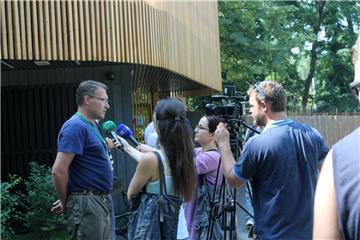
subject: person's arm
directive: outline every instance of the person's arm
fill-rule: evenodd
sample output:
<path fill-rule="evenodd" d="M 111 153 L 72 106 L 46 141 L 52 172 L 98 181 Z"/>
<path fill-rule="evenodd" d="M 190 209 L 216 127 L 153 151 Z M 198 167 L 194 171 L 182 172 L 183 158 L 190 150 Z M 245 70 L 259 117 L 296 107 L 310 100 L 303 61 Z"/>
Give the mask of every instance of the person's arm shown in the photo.
<path fill-rule="evenodd" d="M 146 152 L 151 152 L 159 150 L 157 149 L 145 144 L 140 144 L 135 148 L 138 150 L 145 153 Z"/>
<path fill-rule="evenodd" d="M 118 137 L 119 141 L 120 140 L 124 147 L 124 151 L 137 162 L 141 159 L 144 154 L 132 146 L 123 138 L 119 136 Z"/>
<path fill-rule="evenodd" d="M 156 170 L 158 169 L 157 166 L 157 159 L 154 153 L 146 153 L 141 158 L 137 165 L 135 173 L 130 183 L 128 190 L 128 198 L 130 201 L 130 197 L 139 193 L 141 190 L 151 178 Z"/>
<path fill-rule="evenodd" d="M 234 165 L 235 165 L 235 160 L 231 151 L 231 149 L 229 139 L 229 133 L 225 124 L 221 123 L 219 123 L 216 130 L 214 135 L 216 143 L 217 143 L 220 151 L 221 158 L 221 162 L 224 170 L 224 174 L 230 186 L 235 187 L 240 187 L 244 185 L 246 181 L 242 181 L 234 175 L 232 170 Z"/>
<path fill-rule="evenodd" d="M 339 231 L 338 223 L 338 219 L 335 186 L 334 181 L 333 170 L 332 151 L 330 151 L 326 158 L 322 169 L 320 175 L 317 185 L 315 197 L 314 208 L 314 214 L 313 239 L 341 239 Z"/>
<path fill-rule="evenodd" d="M 68 177 L 69 167 L 71 163 L 74 158 L 75 154 L 71 153 L 58 152 L 56 158 L 55 162 L 52 168 L 52 176 L 55 188 L 57 193 L 59 197 L 60 202 L 55 202 L 53 208 L 55 208 L 53 211 L 57 213 L 61 213 L 62 212 L 66 202 L 67 195 L 67 191 Z"/>

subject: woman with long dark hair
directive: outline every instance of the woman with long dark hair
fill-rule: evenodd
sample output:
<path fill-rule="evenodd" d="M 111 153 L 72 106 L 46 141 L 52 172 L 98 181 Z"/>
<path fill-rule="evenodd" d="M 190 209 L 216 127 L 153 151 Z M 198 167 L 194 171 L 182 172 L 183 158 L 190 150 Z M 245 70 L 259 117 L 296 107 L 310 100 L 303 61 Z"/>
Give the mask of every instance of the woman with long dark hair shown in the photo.
<path fill-rule="evenodd" d="M 184 105 L 180 100 L 173 98 L 169 98 L 158 101 L 155 107 L 155 128 L 160 139 L 158 139 L 160 148 L 157 152 L 159 153 L 164 166 L 165 180 L 168 194 L 182 197 L 184 201 L 188 201 L 192 199 L 195 186 L 195 179 L 194 163 L 193 159 L 194 155 L 193 146 L 189 129 L 189 124 L 186 118 L 186 110 Z M 153 152 L 141 153 L 137 152 L 137 157 L 131 154 L 131 148 L 126 144 L 124 150 L 136 159 L 139 158 L 137 167 L 128 189 L 128 198 L 139 193 L 145 187 L 147 192 L 159 193 L 160 186 L 159 181 L 158 159 Z M 178 236 L 182 230 L 178 228 Z"/>

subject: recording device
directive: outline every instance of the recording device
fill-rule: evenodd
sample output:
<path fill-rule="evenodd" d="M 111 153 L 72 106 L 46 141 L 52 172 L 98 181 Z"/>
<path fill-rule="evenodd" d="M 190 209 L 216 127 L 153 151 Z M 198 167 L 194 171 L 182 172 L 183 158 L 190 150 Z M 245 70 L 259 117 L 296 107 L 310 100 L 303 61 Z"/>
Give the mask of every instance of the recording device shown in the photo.
<path fill-rule="evenodd" d="M 240 131 L 240 127 L 242 123 L 242 119 L 245 112 L 245 105 L 247 101 L 247 96 L 244 96 L 237 92 L 235 86 L 224 85 L 223 94 L 211 96 L 211 104 L 207 104 L 205 110 L 207 115 L 216 115 L 221 117 L 227 122 L 230 135 L 230 145 L 234 148 L 238 144 L 239 138 L 238 136 Z"/>
<path fill-rule="evenodd" d="M 230 134 L 230 146 L 235 159 L 238 159 L 241 151 L 243 142 L 241 138 L 244 129 L 240 129 L 241 125 L 254 131 L 256 131 L 251 128 L 243 121 L 245 112 L 245 105 L 248 99 L 244 96 L 237 92 L 235 86 L 227 86 L 225 85 L 223 89 L 223 94 L 217 95 L 213 95 L 211 98 L 211 104 L 206 104 L 206 115 L 216 115 L 223 118 L 226 122 L 228 126 L 228 130 Z M 222 228 L 224 232 L 224 239 L 232 239 L 236 236 L 235 227 L 236 206 L 238 206 L 248 214 L 248 215 L 253 217 L 236 199 L 236 188 L 231 189 L 227 184 L 223 175 L 222 183 L 220 189 L 220 194 L 217 194 L 215 185 L 210 202 L 211 210 L 211 214 L 209 218 L 209 224 L 206 239 L 207 240 L 213 239 L 213 231 L 216 221 L 219 221 L 221 216 Z M 217 172 L 217 178 L 219 175 L 220 161 Z"/>
<path fill-rule="evenodd" d="M 127 126 L 125 124 L 121 124 L 117 127 L 116 132 L 117 134 L 125 139 L 130 141 L 131 142 L 136 146 L 140 145 L 139 144 L 139 142 L 133 137 L 133 133 L 131 129 Z"/>
<path fill-rule="evenodd" d="M 118 147 L 116 148 L 122 151 L 124 151 L 124 147 L 122 143 L 119 140 L 115 131 L 116 127 L 116 125 L 113 121 L 109 120 L 107 121 L 106 121 L 102 124 L 102 128 L 105 133 L 111 136 L 114 141 L 116 142 Z"/>

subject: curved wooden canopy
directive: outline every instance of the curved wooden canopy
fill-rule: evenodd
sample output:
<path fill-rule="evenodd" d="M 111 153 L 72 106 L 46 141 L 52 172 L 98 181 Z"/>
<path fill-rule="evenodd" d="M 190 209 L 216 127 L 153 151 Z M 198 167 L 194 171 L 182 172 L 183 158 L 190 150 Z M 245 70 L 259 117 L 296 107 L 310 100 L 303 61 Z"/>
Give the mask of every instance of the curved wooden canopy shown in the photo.
<path fill-rule="evenodd" d="M 221 90 L 220 57 L 217 6 L 217 1 L 122 1 L 118 0 L 98 1 L 86 1 L 80 0 L 64 1 L 22 1 L 10 0 L 0 2 L 2 19 L 1 30 L 1 59 L 6 60 L 80 61 L 88 62 L 92 61 L 118 63 L 127 63 L 164 69 L 174 73 L 203 87 L 213 90 Z"/>

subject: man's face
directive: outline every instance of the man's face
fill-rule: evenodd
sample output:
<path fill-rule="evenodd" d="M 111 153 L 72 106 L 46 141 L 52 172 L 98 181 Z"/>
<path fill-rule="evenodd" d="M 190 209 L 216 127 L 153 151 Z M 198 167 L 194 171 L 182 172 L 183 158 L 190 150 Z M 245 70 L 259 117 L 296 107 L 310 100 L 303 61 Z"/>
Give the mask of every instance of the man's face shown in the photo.
<path fill-rule="evenodd" d="M 101 88 L 98 88 L 93 95 L 89 96 L 90 98 L 90 107 L 89 109 L 90 113 L 94 119 L 104 119 L 106 111 L 110 108 L 108 100 L 108 97 L 105 89 Z"/>
<path fill-rule="evenodd" d="M 256 93 L 252 93 L 250 96 L 249 102 L 250 106 L 250 112 L 253 118 L 256 125 L 257 126 L 266 126 L 266 122 L 267 122 L 265 113 L 263 112 L 263 108 L 261 104 L 256 100 Z"/>

